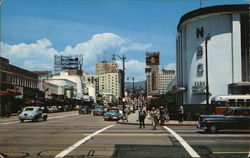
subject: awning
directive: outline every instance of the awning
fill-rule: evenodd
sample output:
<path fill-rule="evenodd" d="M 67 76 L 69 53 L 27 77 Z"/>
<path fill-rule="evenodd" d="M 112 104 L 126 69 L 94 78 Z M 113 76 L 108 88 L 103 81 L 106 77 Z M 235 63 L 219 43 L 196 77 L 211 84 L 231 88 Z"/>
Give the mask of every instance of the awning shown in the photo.
<path fill-rule="evenodd" d="M 0 91 L 0 96 L 16 96 L 21 95 L 23 94 L 19 91 L 14 89 L 8 89 L 5 91 Z"/>
<path fill-rule="evenodd" d="M 234 87 L 250 87 L 250 82 L 238 82 L 240 83 L 235 83 L 229 84 L 229 86 Z"/>
<path fill-rule="evenodd" d="M 169 93 L 173 94 L 176 94 L 184 92 L 186 89 L 185 87 L 178 87 L 174 89 Z"/>

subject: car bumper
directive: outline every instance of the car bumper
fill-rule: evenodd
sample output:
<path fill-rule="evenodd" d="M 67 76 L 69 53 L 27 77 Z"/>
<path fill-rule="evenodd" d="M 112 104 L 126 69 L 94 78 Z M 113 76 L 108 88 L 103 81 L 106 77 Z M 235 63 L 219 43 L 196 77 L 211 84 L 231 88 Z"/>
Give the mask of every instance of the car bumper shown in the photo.
<path fill-rule="evenodd" d="M 18 119 L 21 120 L 31 120 L 35 117 L 31 116 L 19 116 Z"/>
<path fill-rule="evenodd" d="M 118 120 L 120 118 L 116 116 L 104 116 L 104 119 L 109 120 Z"/>

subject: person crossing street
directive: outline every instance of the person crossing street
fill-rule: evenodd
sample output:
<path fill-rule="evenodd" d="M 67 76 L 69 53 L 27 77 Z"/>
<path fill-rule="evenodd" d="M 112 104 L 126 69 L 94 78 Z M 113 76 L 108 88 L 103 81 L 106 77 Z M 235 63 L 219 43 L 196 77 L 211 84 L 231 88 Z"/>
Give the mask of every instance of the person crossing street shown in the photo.
<path fill-rule="evenodd" d="M 143 111 L 143 107 L 140 107 L 139 116 L 139 121 L 140 127 L 138 128 L 142 128 L 142 125 L 144 129 L 145 127 L 145 121 L 146 113 L 144 109 Z"/>

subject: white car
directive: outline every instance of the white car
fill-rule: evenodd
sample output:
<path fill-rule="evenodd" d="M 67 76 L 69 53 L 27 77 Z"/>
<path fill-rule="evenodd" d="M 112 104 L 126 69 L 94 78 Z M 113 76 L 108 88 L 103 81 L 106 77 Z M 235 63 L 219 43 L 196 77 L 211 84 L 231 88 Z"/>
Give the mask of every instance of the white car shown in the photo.
<path fill-rule="evenodd" d="M 47 114 L 43 113 L 43 109 L 40 107 L 25 107 L 19 115 L 18 119 L 22 122 L 25 120 L 39 121 L 37 120 L 42 119 L 45 121 L 47 120 L 48 116 Z"/>

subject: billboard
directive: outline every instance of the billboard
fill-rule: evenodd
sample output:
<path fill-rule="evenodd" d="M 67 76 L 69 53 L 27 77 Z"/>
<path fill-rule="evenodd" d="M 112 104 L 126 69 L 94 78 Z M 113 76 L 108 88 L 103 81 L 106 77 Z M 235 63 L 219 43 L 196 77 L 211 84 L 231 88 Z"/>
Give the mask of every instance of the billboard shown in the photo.
<path fill-rule="evenodd" d="M 147 52 L 145 53 L 146 55 L 146 65 L 149 66 L 158 66 L 160 63 L 160 59 L 159 61 L 160 56 L 160 52 L 149 52 L 151 53 Z"/>

